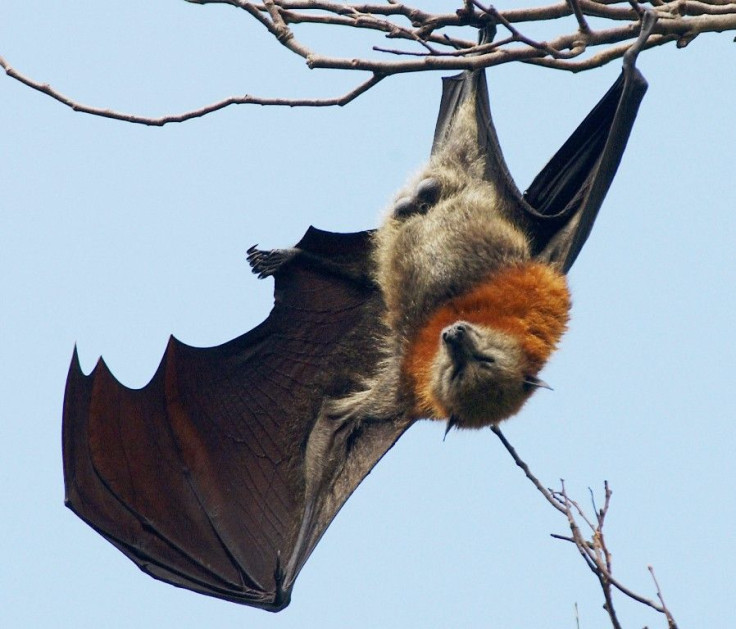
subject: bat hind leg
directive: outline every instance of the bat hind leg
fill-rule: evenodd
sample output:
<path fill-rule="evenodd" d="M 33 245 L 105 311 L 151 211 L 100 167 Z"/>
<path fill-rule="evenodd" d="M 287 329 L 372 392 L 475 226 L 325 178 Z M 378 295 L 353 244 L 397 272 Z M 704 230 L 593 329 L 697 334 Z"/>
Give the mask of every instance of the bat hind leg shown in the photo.
<path fill-rule="evenodd" d="M 365 422 L 376 422 L 395 421 L 397 417 L 405 415 L 409 405 L 403 400 L 400 367 L 401 362 L 391 355 L 379 363 L 378 371 L 371 377 L 365 380 L 350 393 L 341 397 L 329 398 L 323 402 L 321 414 L 334 423 L 344 424 L 348 423 L 358 427 Z"/>

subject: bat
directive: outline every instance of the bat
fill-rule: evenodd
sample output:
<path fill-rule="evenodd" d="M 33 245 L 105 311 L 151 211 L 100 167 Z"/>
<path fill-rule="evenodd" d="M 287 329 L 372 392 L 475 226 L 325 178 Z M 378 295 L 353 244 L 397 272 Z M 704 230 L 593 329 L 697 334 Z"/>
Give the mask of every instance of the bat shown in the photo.
<path fill-rule="evenodd" d="M 254 273 L 275 278 L 274 308 L 263 323 L 234 340 L 213 348 L 193 348 L 171 337 L 158 371 L 144 388 L 133 391 L 117 382 L 101 359 L 89 375 L 83 374 L 75 348 L 66 384 L 63 415 L 63 455 L 66 505 L 152 577 L 196 592 L 277 612 L 289 604 L 295 579 L 332 520 L 361 481 L 410 426 L 420 418 L 447 420 L 447 429 L 487 427 L 513 415 L 543 382 L 537 375 L 565 329 L 570 304 L 565 278 L 586 240 L 617 169 L 647 85 L 634 63 L 655 22 L 645 13 L 640 36 L 625 57 L 619 78 L 522 195 L 506 168 L 491 116 L 485 74 L 481 69 L 445 79 L 430 163 L 398 193 L 380 229 L 343 235 L 311 228 L 292 249 L 247 251 Z"/>

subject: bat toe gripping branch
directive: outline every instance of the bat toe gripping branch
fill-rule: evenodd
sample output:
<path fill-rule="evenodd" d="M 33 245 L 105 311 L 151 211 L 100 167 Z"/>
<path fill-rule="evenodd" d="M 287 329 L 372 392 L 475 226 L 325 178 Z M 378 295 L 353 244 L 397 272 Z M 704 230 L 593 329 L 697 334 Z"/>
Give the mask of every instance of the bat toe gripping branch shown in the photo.
<path fill-rule="evenodd" d="M 641 23 L 639 35 L 634 43 L 627 51 L 624 55 L 623 60 L 624 68 L 628 69 L 632 68 L 638 55 L 641 51 L 651 35 L 658 20 L 658 16 L 656 12 L 652 10 L 644 10 L 641 15 Z"/>

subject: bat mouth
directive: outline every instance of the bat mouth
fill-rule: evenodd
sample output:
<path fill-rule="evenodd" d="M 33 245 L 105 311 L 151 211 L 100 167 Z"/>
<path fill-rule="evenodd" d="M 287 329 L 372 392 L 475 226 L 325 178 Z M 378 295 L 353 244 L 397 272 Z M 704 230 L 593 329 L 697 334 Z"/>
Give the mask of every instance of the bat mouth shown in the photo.
<path fill-rule="evenodd" d="M 452 382 L 456 382 L 462 379 L 465 371 L 465 363 L 461 364 L 454 363 L 450 379 Z"/>
<path fill-rule="evenodd" d="M 473 351 L 473 345 L 468 335 L 468 331 L 467 326 L 461 323 L 457 323 L 443 330 L 441 337 L 445 347 L 450 357 L 452 365 L 452 370 L 450 380 L 455 382 L 461 379 Z"/>

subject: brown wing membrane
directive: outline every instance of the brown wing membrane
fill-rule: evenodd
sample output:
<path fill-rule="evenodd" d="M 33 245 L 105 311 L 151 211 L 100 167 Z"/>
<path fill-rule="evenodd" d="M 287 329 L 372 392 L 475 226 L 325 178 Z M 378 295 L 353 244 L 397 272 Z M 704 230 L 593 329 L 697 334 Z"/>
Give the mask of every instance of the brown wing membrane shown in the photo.
<path fill-rule="evenodd" d="M 557 265 L 566 273 L 571 267 L 589 235 L 596 217 L 615 175 L 622 157 L 640 105 L 647 88 L 647 82 L 635 66 L 636 57 L 652 31 L 657 17 L 652 13 L 644 13 L 640 37 L 625 55 L 622 73 L 609 90 L 538 175 L 524 194 L 519 191 L 506 165 L 491 115 L 485 75 L 483 69 L 443 79 L 443 95 L 434 139 L 433 152 L 444 140 L 451 127 L 452 119 L 460 104 L 476 94 L 476 118 L 478 126 L 478 142 L 485 159 L 485 178 L 494 183 L 500 197 L 506 200 L 507 207 L 529 235 L 533 254 L 538 260 Z"/>
<path fill-rule="evenodd" d="M 322 517 L 314 536 L 295 547 L 305 508 L 304 483 L 304 447 L 325 396 L 345 393 L 354 374 L 369 373 L 376 360 L 373 339 L 357 331 L 372 326 L 380 304 L 374 285 L 354 278 L 366 266 L 370 243 L 369 234 L 339 235 L 311 229 L 294 251 L 300 252 L 276 270 L 275 307 L 266 321 L 249 333 L 216 348 L 197 349 L 171 339 L 162 362 L 151 382 L 139 391 L 119 385 L 101 360 L 89 376 L 82 375 L 76 353 L 69 372 L 64 407 L 63 446 L 67 505 L 153 577 L 209 595 L 277 611 L 288 603 L 294 577 L 349 492 L 326 520 Z M 326 272 L 316 261 L 326 257 L 332 267 Z M 297 569 L 286 570 L 287 561 Z M 389 449 L 398 434 L 383 449 Z"/>

